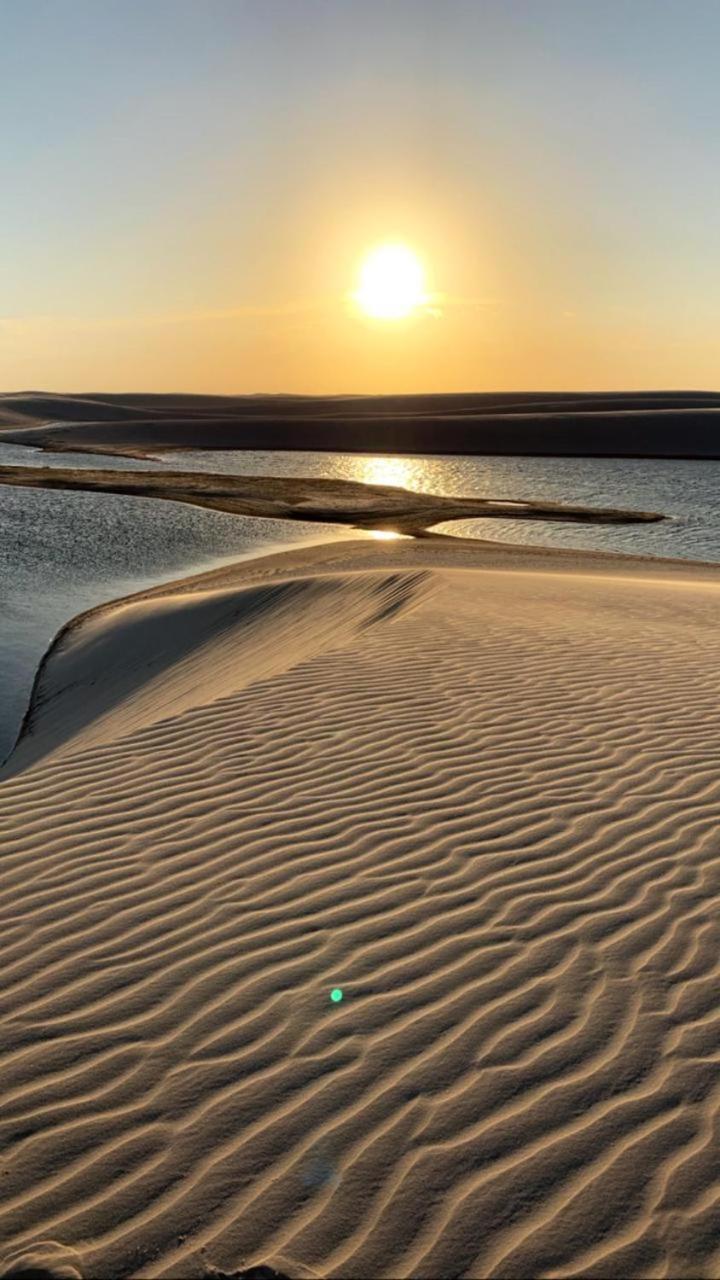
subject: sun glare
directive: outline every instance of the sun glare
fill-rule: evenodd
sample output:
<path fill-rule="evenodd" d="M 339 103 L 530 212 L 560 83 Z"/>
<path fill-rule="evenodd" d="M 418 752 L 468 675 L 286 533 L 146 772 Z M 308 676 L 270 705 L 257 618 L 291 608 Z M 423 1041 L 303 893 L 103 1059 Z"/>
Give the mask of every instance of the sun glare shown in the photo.
<path fill-rule="evenodd" d="M 427 301 L 423 266 L 416 254 L 403 244 L 383 244 L 369 251 L 361 264 L 358 288 L 354 296 L 359 307 L 369 317 L 386 320 L 400 319 L 408 316 Z"/>

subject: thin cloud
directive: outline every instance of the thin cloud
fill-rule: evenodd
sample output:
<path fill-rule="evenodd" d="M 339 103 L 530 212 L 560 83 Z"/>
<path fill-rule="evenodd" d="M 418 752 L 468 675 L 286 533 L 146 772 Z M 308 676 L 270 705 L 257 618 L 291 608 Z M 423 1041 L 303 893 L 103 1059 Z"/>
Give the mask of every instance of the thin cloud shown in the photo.
<path fill-rule="evenodd" d="M 11 315 L 0 316 L 0 332 L 7 337 L 23 337 L 60 330 L 67 332 L 92 332 L 117 329 L 154 328 L 221 323 L 258 319 L 279 319 L 305 316 L 332 315 L 344 303 L 341 297 L 324 297 L 319 299 L 299 299 L 273 304 L 246 304 L 228 308 L 162 312 L 146 314 L 121 314 L 98 316 L 86 316 L 57 314 Z M 491 309 L 500 305 L 499 300 L 491 297 L 465 297 L 437 292 L 430 294 L 422 311 L 437 320 L 448 312 L 472 309 Z"/>
<path fill-rule="evenodd" d="M 85 316 L 54 314 L 0 316 L 0 330 L 7 334 L 25 336 L 34 332 L 60 329 L 81 332 L 120 328 L 153 327 L 191 325 L 206 323 L 227 322 L 246 319 L 281 318 L 315 313 L 327 309 L 329 304 L 325 302 L 297 300 L 273 305 L 246 305 L 230 308 L 129 315 L 125 314 L 105 316 Z"/>

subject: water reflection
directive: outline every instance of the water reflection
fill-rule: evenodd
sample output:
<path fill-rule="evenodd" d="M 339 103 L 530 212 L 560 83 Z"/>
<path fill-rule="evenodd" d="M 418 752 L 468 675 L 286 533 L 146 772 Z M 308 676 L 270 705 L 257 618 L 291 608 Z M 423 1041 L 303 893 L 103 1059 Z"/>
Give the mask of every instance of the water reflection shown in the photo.
<path fill-rule="evenodd" d="M 720 460 L 561 458 L 441 455 L 391 456 L 301 451 L 229 451 L 162 456 L 165 465 L 230 474 L 322 477 L 400 486 L 414 491 L 449 496 L 486 497 L 510 502 L 547 501 L 584 505 L 660 511 L 670 518 L 660 524 L 594 525 L 513 520 L 511 507 L 507 519 L 456 522 L 438 527 L 438 532 L 500 541 L 720 561 L 720 522 L 716 496 L 720 482 Z"/>
<path fill-rule="evenodd" d="M 205 453 L 200 451 L 167 452 L 156 455 L 162 465 L 170 468 L 242 475 L 268 475 L 281 477 L 311 477 L 348 480 L 362 483 L 399 487 L 418 492 L 449 493 L 466 493 L 468 480 L 466 470 L 452 465 L 467 460 L 442 457 L 327 453 L 302 451 L 220 450 Z M 481 470 L 486 459 L 473 459 L 476 471 Z"/>
<path fill-rule="evenodd" d="M 371 456 L 359 455 L 351 458 L 354 473 L 350 478 L 369 484 L 399 487 L 421 492 L 431 490 L 431 469 L 427 465 L 425 459 L 394 456 Z"/>

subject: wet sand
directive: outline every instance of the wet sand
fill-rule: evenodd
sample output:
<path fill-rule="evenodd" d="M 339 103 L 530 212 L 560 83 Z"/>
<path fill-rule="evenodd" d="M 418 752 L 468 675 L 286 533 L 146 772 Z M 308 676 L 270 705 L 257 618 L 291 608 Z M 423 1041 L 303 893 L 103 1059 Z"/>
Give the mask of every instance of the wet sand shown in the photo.
<path fill-rule="evenodd" d="M 102 492 L 169 500 L 244 515 L 293 520 L 332 522 L 370 529 L 379 528 L 416 536 L 426 535 L 432 525 L 458 519 L 481 518 L 568 521 L 583 523 L 637 523 L 661 521 L 662 513 L 590 507 L 558 503 L 451 497 L 409 491 L 396 486 L 374 485 L 342 480 L 218 474 L 172 470 L 132 471 L 0 466 L 0 485 L 71 491 Z"/>

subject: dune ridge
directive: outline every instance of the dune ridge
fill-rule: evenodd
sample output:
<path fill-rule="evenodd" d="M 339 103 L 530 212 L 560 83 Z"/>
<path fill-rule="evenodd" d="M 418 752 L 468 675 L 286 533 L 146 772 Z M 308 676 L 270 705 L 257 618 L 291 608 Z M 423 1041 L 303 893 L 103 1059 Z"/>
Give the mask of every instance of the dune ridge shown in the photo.
<path fill-rule="evenodd" d="M 66 1276 L 201 1277 L 264 1263 L 291 1277 L 715 1276 L 720 1273 L 718 1161 L 720 712 L 717 694 L 719 570 L 606 556 L 401 543 L 316 548 L 206 575 L 95 611 L 64 632 L 42 669 L 26 730 L 0 784 L 2 966 L 0 1276 L 30 1257 Z"/>
<path fill-rule="evenodd" d="M 526 392 L 364 396 L 247 395 L 243 396 L 108 394 L 66 396 L 35 391 L 0 395 L 0 440 L 57 451 L 68 450 L 147 457 L 157 450 L 208 449 L 267 449 L 397 453 L 709 458 L 719 458 L 720 393 L 704 391 L 660 391 L 610 393 Z"/>

